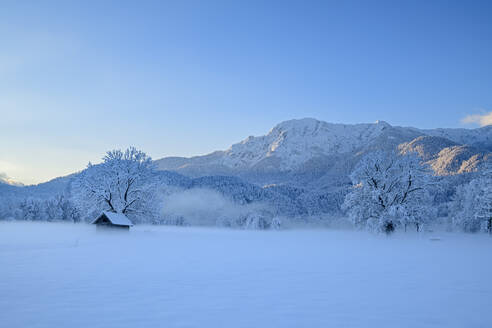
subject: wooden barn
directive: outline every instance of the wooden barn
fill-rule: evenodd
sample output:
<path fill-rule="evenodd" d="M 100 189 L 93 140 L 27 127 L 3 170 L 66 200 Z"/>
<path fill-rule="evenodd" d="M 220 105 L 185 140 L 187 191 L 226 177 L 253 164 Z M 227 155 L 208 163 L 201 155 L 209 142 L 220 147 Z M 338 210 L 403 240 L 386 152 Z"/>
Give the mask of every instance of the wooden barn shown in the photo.
<path fill-rule="evenodd" d="M 129 229 L 133 224 L 124 214 L 120 213 L 115 213 L 105 211 L 95 219 L 92 223 L 96 225 L 99 228 L 116 228 Z"/>

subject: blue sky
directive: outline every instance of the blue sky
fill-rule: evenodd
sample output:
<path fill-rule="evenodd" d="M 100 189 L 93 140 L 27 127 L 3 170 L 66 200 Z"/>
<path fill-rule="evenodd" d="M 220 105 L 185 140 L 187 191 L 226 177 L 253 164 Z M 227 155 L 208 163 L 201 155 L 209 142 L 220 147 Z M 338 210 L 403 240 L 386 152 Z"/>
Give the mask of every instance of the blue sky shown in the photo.
<path fill-rule="evenodd" d="M 250 135 L 262 135 L 280 121 L 295 118 L 312 117 L 331 122 L 357 123 L 384 120 L 392 124 L 425 128 L 467 126 L 461 121 L 469 115 L 468 122 L 480 122 L 492 108 L 492 2 L 486 1 L 131 1 L 0 1 L 0 172 L 26 183 L 35 183 L 82 169 L 89 160 L 97 162 L 106 150 L 133 145 L 147 152 L 154 158 L 173 155 L 186 156 L 202 154 L 218 149 L 224 149 Z"/>

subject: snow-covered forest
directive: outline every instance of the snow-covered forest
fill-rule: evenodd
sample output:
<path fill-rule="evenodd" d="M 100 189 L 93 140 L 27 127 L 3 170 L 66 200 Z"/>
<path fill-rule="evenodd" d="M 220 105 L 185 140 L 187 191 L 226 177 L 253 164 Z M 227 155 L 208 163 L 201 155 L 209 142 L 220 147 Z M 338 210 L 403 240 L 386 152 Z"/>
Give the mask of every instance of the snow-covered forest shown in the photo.
<path fill-rule="evenodd" d="M 245 229 L 279 229 L 300 226 L 352 227 L 385 233 L 439 229 L 472 232 L 492 232 L 492 172 L 487 142 L 490 129 L 452 131 L 426 132 L 425 136 L 415 136 L 423 133 L 410 128 L 393 127 L 383 122 L 355 126 L 347 133 L 345 127 L 312 120 L 295 120 L 282 123 L 263 137 L 251 137 L 225 151 L 198 158 L 184 164 L 182 159 L 174 158 L 172 166 L 167 159 L 155 161 L 142 151 L 133 148 L 109 151 L 98 164 L 90 164 L 82 171 L 35 186 L 17 186 L 0 182 L 0 220 L 90 222 L 102 211 L 123 212 L 135 223 L 192 226 L 218 226 Z M 463 150 L 459 144 L 443 137 L 464 140 L 476 148 Z M 265 141 L 269 154 L 262 156 Z M 276 156 L 278 164 L 268 164 Z"/>

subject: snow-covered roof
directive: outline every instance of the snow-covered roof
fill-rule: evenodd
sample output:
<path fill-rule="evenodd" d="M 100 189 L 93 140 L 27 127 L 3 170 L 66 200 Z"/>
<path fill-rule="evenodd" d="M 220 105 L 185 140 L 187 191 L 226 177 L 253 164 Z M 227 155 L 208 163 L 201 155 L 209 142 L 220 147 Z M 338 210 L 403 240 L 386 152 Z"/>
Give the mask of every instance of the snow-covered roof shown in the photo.
<path fill-rule="evenodd" d="M 96 223 L 96 222 L 103 214 L 109 219 L 112 224 L 116 225 L 129 226 L 133 226 L 133 224 L 124 214 L 120 213 L 116 213 L 105 211 L 93 221 L 92 224 Z"/>

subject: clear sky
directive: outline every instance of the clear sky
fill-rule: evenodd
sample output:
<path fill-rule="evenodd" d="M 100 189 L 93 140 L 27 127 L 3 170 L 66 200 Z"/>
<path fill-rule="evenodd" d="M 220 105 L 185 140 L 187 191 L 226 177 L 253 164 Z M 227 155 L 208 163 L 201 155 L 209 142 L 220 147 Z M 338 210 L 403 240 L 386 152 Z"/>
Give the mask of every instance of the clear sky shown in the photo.
<path fill-rule="evenodd" d="M 425 128 L 466 126 L 463 121 L 487 124 L 492 105 L 492 1 L 217 1 L 10 1 L 0 0 L 0 172 L 24 183 L 35 183 L 82 169 L 90 161 L 98 162 L 106 150 L 134 145 L 156 158 L 173 155 L 184 156 L 204 154 L 217 149 L 224 149 L 250 135 L 264 134 L 277 123 L 292 118 L 312 117 L 331 122 L 357 123 L 384 120 L 392 124 Z"/>

